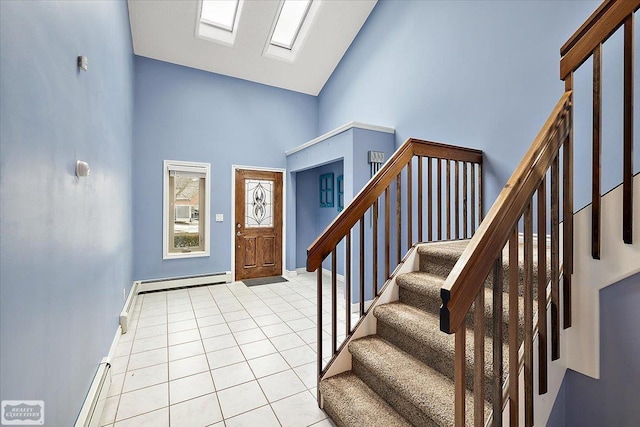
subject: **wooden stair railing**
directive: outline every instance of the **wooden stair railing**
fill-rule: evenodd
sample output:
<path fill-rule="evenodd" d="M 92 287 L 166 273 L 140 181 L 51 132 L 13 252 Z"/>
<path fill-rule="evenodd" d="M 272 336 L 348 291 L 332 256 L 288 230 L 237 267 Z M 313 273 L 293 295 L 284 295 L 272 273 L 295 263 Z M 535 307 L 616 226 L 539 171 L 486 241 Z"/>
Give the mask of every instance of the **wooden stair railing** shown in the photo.
<path fill-rule="evenodd" d="M 601 5 L 561 48 L 560 78 L 564 81 L 566 90 L 573 90 L 573 74 L 584 62 L 593 56 L 593 133 L 592 150 L 593 154 L 592 175 L 592 255 L 594 259 L 600 259 L 601 201 L 602 105 L 602 54 L 604 42 L 623 25 L 624 30 L 623 67 L 624 71 L 623 124 L 623 241 L 631 245 L 633 236 L 632 224 L 633 213 L 632 209 L 633 203 L 632 179 L 633 173 L 633 116 L 634 72 L 633 68 L 634 38 L 633 31 L 634 12 L 640 8 L 640 0 L 605 0 Z"/>
<path fill-rule="evenodd" d="M 538 309 L 540 344 L 545 354 L 539 361 L 546 382 L 546 310 L 547 304 L 546 238 L 538 239 L 538 283 L 533 284 L 534 209 L 537 217 L 536 228 L 537 236 L 546 236 L 547 220 L 550 214 L 551 238 L 551 321 L 553 359 L 559 358 L 559 284 L 560 276 L 567 274 L 560 269 L 559 231 L 561 206 L 566 210 L 572 195 L 567 185 L 569 168 L 564 167 L 560 179 L 560 159 L 567 157 L 571 140 L 571 92 L 566 92 L 561 98 L 532 145 L 496 200 L 442 287 L 441 330 L 448 333 L 455 333 L 455 412 L 456 426 L 465 426 L 465 319 L 473 304 L 477 307 L 484 307 L 484 292 L 485 280 L 493 270 L 493 359 L 494 363 L 493 414 L 502 414 L 503 342 L 502 320 L 503 266 L 502 253 L 507 243 L 509 248 L 509 324 L 518 325 L 518 297 L 519 293 L 518 254 L 520 246 L 524 246 L 524 340 L 525 398 L 527 410 L 527 425 L 532 425 L 533 378 L 530 374 L 533 357 L 533 287 L 538 286 Z M 509 378 L 518 378 L 518 330 L 509 327 Z M 518 381 L 511 381 L 509 395 L 512 420 L 518 420 Z M 483 370 L 484 342 L 480 341 L 474 352 L 474 365 Z M 484 387 L 474 386 L 474 402 L 485 402 Z M 481 315 L 475 318 L 481 323 L 474 325 L 474 335 L 485 334 Z M 520 242 L 518 234 L 522 222 L 524 242 Z M 563 265 L 567 264 L 566 258 L 571 253 L 564 251 Z M 550 182 L 550 201 L 547 197 L 547 182 Z M 483 410 L 475 413 L 475 418 L 484 416 Z M 475 313 L 485 313 L 483 308 L 475 308 Z M 484 419 L 476 420 L 476 425 L 484 425 Z M 494 421 L 499 423 L 502 416 L 493 416 Z M 546 388 L 546 383 L 541 381 L 541 388 Z M 563 195 L 561 204 L 560 189 Z"/>
<path fill-rule="evenodd" d="M 484 294 L 481 290 L 487 277 L 493 272 L 493 412 L 492 423 L 496 426 L 502 425 L 503 393 L 502 293 L 503 289 L 502 252 L 507 245 L 509 253 L 509 325 L 518 325 L 518 288 L 520 279 L 524 282 L 524 354 L 523 359 L 524 381 L 524 426 L 533 426 L 533 317 L 533 289 L 537 287 L 537 304 L 539 352 L 538 377 L 540 395 L 547 392 L 547 288 L 551 285 L 551 360 L 559 359 L 560 319 L 561 309 L 564 329 L 571 326 L 571 275 L 573 271 L 573 73 L 593 54 L 593 177 L 592 190 L 593 204 L 592 257 L 600 258 L 601 94 L 601 70 L 602 44 L 619 28 L 624 25 L 623 195 L 622 218 L 624 243 L 632 243 L 633 53 L 633 15 L 640 7 L 640 0 L 606 0 L 561 48 L 561 75 L 566 90 L 532 145 L 506 185 L 442 287 L 441 330 L 455 335 L 455 426 L 465 426 L 465 320 L 472 306 L 484 307 Z M 508 328 L 509 343 L 507 392 L 510 426 L 519 425 L 518 375 L 519 369 L 517 328 Z M 537 240 L 538 282 L 533 284 L 534 230 L 538 236 L 547 236 L 547 224 L 550 224 L 551 278 L 546 278 L 546 237 Z M 484 387 L 474 387 L 474 425 L 485 425 L 482 407 Z M 484 344 L 480 338 L 473 354 L 475 370 L 483 370 Z M 483 334 L 481 309 L 475 309 L 474 335 Z M 524 246 L 524 278 L 518 278 L 518 250 Z M 560 250 L 560 227 L 562 213 L 562 258 Z M 562 280 L 562 307 L 560 307 L 560 280 Z M 517 234 L 523 230 L 523 243 Z"/>
<path fill-rule="evenodd" d="M 317 273 L 318 381 L 322 376 L 368 311 L 365 307 L 365 298 L 376 299 L 388 282 L 396 265 L 400 264 L 402 255 L 418 242 L 439 240 L 466 239 L 473 235 L 482 218 L 482 151 L 410 138 L 402 145 L 307 250 L 307 271 Z M 325 356 L 323 349 L 323 261 L 330 257 L 330 286 L 329 310 L 331 314 L 330 353 Z M 344 257 L 344 311 L 345 332 L 338 334 L 338 256 Z M 352 302 L 357 300 L 359 309 L 355 315 L 356 321 L 352 322 Z M 337 246 L 344 242 L 344 251 Z M 323 354 L 328 360 L 325 367 Z M 365 281 L 370 285 L 365 290 Z"/>

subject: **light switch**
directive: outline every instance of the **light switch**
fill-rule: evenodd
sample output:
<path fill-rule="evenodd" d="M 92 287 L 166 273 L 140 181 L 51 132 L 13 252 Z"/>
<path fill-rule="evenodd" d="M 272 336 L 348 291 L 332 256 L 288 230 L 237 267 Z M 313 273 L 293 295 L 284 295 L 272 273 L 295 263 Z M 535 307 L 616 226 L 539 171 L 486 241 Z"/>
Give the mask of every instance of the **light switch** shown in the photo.
<path fill-rule="evenodd" d="M 216 214 L 215 217 L 215 221 L 218 222 L 223 222 L 223 214 Z"/>

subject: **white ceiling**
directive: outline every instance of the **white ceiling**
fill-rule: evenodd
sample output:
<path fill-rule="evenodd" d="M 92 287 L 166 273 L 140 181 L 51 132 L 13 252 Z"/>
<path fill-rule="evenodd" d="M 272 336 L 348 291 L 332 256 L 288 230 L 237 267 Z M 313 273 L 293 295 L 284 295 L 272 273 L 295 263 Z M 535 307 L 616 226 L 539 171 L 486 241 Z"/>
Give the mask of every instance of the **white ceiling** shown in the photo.
<path fill-rule="evenodd" d="M 319 4 L 306 37 L 300 39 L 301 44 L 293 62 L 264 55 L 280 4 L 280 0 L 245 0 L 236 29 L 235 44 L 231 46 L 203 39 L 196 36 L 199 19 L 199 0 L 128 0 L 131 29 L 135 54 L 142 56 L 308 94 L 315 95 L 319 93 L 371 12 L 378 0 L 314 0 Z"/>

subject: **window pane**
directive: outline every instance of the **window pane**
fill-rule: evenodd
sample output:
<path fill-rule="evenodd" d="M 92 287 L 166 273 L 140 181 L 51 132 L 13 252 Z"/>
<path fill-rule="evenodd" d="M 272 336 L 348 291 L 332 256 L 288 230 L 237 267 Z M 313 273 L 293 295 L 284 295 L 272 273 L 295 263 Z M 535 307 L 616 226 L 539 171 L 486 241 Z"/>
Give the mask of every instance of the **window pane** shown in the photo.
<path fill-rule="evenodd" d="M 291 49 L 293 45 L 311 4 L 311 0 L 285 0 L 276 24 L 273 35 L 271 39 L 271 44 Z"/>
<path fill-rule="evenodd" d="M 201 21 L 228 31 L 233 31 L 234 23 L 238 5 L 238 0 L 203 0 L 202 4 Z"/>
<path fill-rule="evenodd" d="M 269 180 L 259 180 L 247 179 L 245 182 L 245 228 L 273 227 L 273 188 L 274 182 Z"/>
<path fill-rule="evenodd" d="M 202 228 L 202 224 L 200 220 L 201 210 L 201 188 L 204 184 L 204 178 L 196 177 L 185 172 L 169 178 L 173 181 L 172 189 L 174 215 L 173 220 L 173 245 L 172 252 L 187 252 L 193 250 L 203 250 Z"/>

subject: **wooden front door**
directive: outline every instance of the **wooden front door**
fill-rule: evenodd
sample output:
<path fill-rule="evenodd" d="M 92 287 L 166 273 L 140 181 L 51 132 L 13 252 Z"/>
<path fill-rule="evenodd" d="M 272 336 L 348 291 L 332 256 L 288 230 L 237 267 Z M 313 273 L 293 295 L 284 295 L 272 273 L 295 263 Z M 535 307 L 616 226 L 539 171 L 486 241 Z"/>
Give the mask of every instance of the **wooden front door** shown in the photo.
<path fill-rule="evenodd" d="M 235 280 L 282 275 L 282 188 L 283 174 L 279 172 L 237 169 L 235 175 Z"/>

